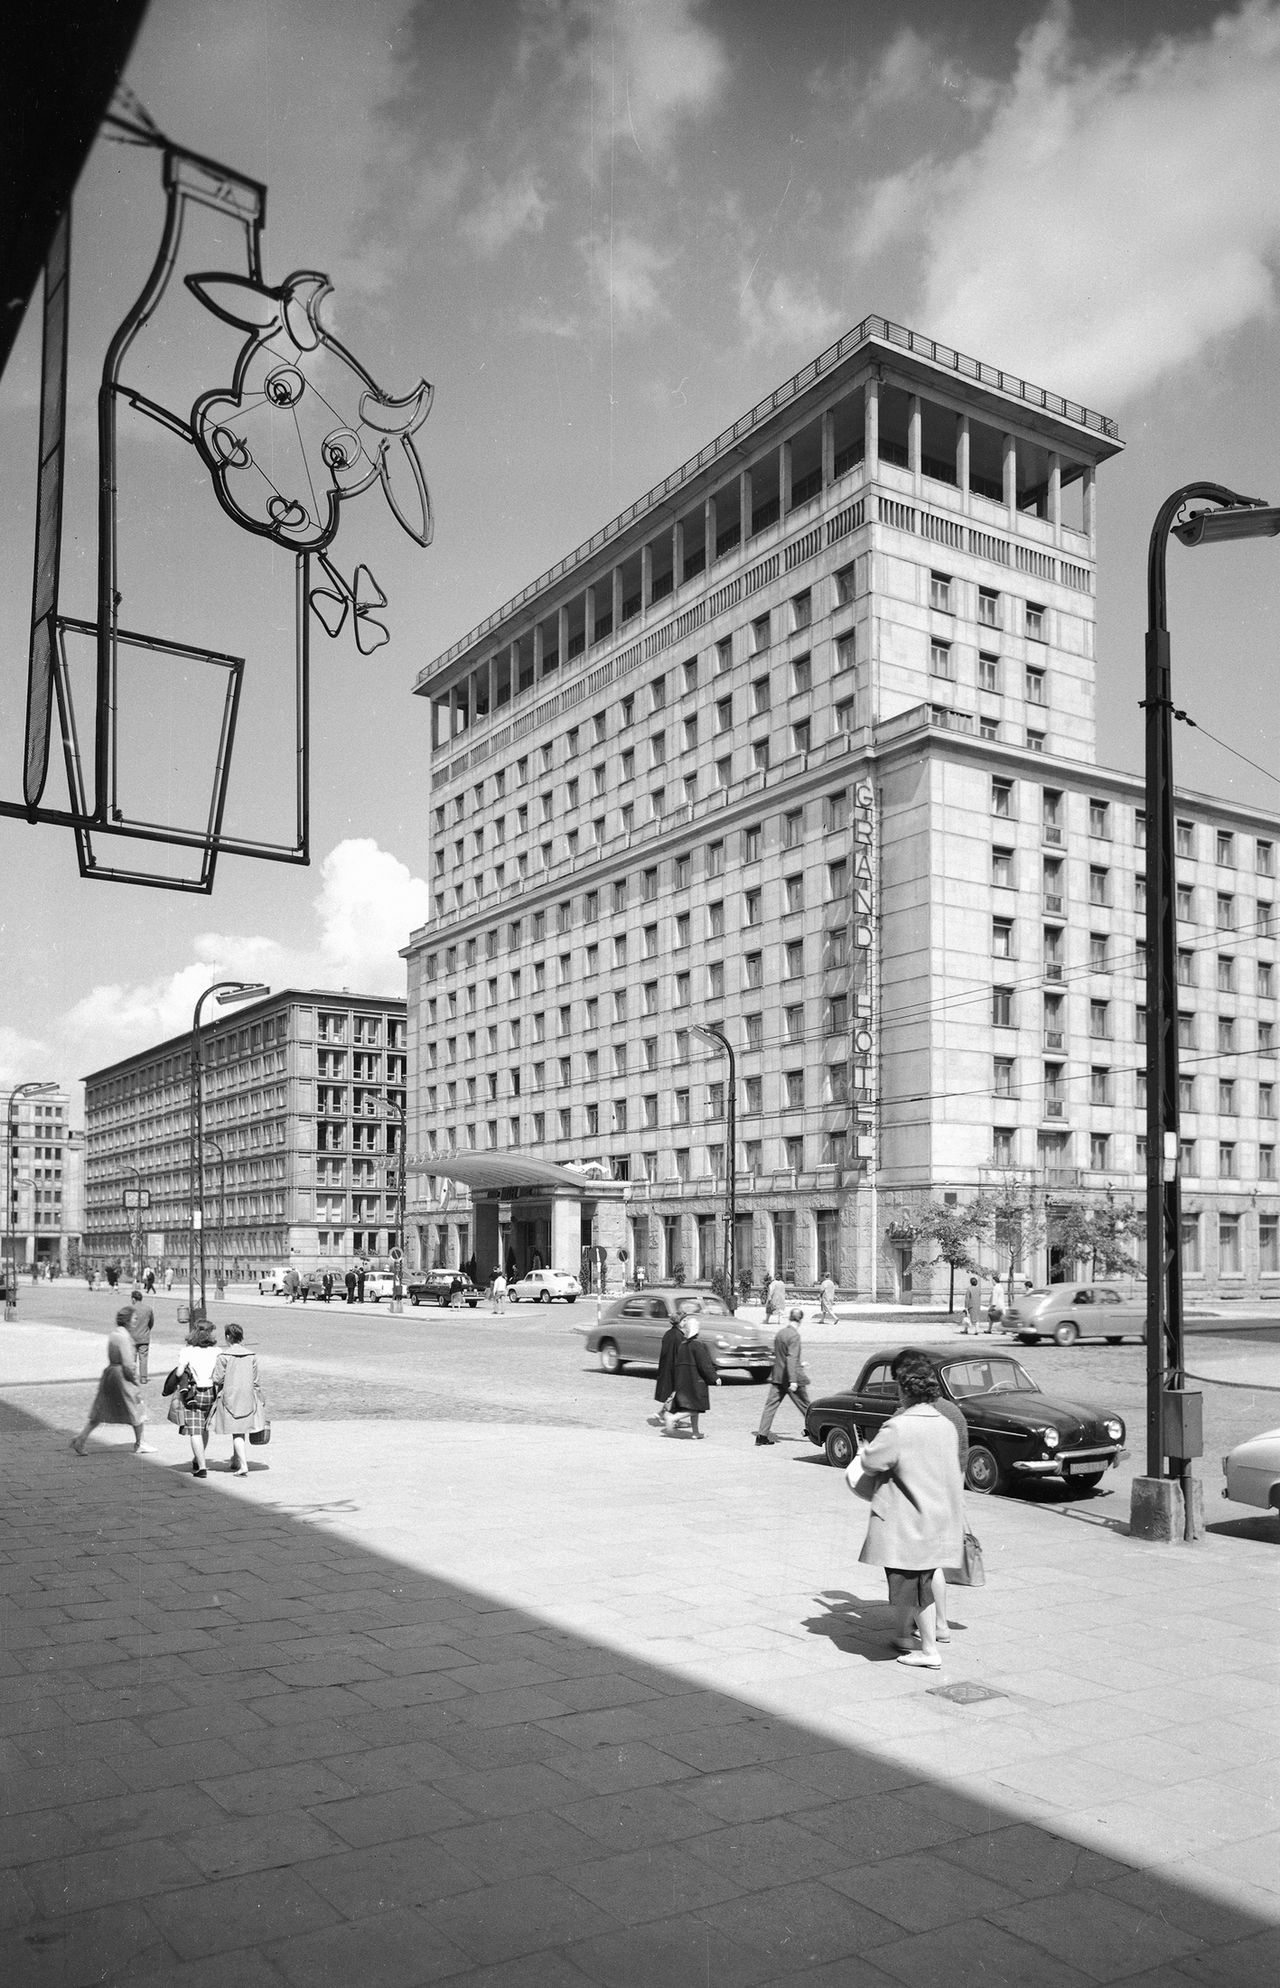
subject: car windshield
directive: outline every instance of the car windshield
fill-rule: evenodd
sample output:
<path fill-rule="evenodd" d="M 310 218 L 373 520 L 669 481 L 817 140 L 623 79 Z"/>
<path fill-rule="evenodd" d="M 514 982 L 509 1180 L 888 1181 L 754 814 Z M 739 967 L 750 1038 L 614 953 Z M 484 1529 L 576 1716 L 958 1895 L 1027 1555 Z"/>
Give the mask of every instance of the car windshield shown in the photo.
<path fill-rule="evenodd" d="M 1018 1362 L 1008 1358 L 991 1358 L 949 1362 L 941 1370 L 949 1392 L 955 1399 L 960 1400 L 997 1392 L 1039 1392 L 1035 1383 Z"/>
<path fill-rule="evenodd" d="M 700 1296 L 677 1299 L 674 1308 L 676 1315 L 681 1317 L 691 1313 L 696 1313 L 702 1316 L 729 1316 L 728 1309 L 717 1296 L 702 1294 Z"/>

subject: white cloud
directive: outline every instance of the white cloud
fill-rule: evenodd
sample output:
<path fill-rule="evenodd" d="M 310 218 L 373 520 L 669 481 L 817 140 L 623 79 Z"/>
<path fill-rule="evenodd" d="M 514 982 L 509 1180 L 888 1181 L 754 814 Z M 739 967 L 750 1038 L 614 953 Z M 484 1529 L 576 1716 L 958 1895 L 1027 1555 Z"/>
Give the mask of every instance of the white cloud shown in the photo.
<path fill-rule="evenodd" d="M 582 245 L 594 289 L 602 303 L 609 307 L 612 323 L 617 330 L 647 324 L 666 313 L 659 282 L 671 259 L 652 244 L 618 226 L 607 238 L 587 240 Z"/>
<path fill-rule="evenodd" d="M 641 151 L 651 144 L 663 149 L 670 141 L 679 122 L 703 115 L 717 99 L 728 72 L 728 60 L 719 38 L 698 19 L 700 0 L 615 0 L 612 16 L 612 45 L 615 63 L 613 114 L 617 129 L 629 129 Z"/>
<path fill-rule="evenodd" d="M 1275 308 L 1275 260 L 1280 246 L 1280 10 L 1274 0 L 1252 0 L 1199 35 L 1162 39 L 1143 52 L 1088 60 L 1072 43 L 1069 10 L 1056 6 L 1021 40 L 1014 76 L 992 94 L 981 138 L 950 161 L 928 160 L 871 188 L 853 240 L 855 257 L 922 246 L 925 266 L 915 317 L 930 334 L 1095 404 L 1113 405 L 1203 352 L 1214 340 Z M 905 59 L 895 81 L 902 83 L 914 65 Z"/>
<path fill-rule="evenodd" d="M 826 303 L 813 285 L 779 273 L 761 295 L 749 281 L 741 295 L 740 314 L 748 348 L 796 347 L 808 356 L 824 347 L 844 326 L 843 314 Z"/>
<path fill-rule="evenodd" d="M 0 1092 L 8 1093 L 15 1085 L 31 1080 L 42 1080 L 52 1077 L 50 1048 L 46 1043 L 9 1026 L 0 1026 Z"/>
<path fill-rule="evenodd" d="M 277 990 L 287 986 L 345 988 L 364 993 L 398 994 L 405 990 L 405 967 L 397 952 L 428 916 L 428 884 L 370 838 L 352 838 L 337 845 L 322 862 L 320 889 L 312 903 L 317 922 L 314 946 L 295 950 L 268 936 L 204 933 L 193 941 L 194 959 L 175 972 L 135 984 L 99 983 L 61 1019 L 58 1032 L 86 1070 L 190 1029 L 196 1000 L 215 981 L 223 978 L 261 981 Z M 0 1030 L 0 1070 L 7 1050 Z"/>
<path fill-rule="evenodd" d="M 473 209 L 464 216 L 460 225 L 464 235 L 482 255 L 495 255 L 521 235 L 539 234 L 544 226 L 551 207 L 536 185 L 531 169 L 526 169 L 505 184 L 491 186 Z"/>

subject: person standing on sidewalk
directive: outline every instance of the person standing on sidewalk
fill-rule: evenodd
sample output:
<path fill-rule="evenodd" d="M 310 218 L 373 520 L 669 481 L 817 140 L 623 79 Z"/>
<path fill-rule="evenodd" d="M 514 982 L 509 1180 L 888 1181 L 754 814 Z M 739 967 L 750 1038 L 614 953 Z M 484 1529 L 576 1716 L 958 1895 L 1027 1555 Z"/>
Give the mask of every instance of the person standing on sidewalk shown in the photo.
<path fill-rule="evenodd" d="M 951 1640 L 948 1606 L 948 1586 L 945 1566 L 940 1564 L 933 1572 L 931 1588 L 936 1614 L 935 1641 L 948 1644 Z M 961 1481 L 963 1487 L 969 1448 L 968 1426 L 960 1409 L 940 1392 L 932 1405 L 955 1429 L 958 1446 Z M 890 1372 L 896 1384 L 899 1364 L 903 1359 L 919 1357 L 918 1349 L 906 1348 L 891 1363 Z"/>
<path fill-rule="evenodd" d="M 977 1275 L 971 1275 L 964 1299 L 965 1323 L 962 1329 L 967 1334 L 980 1334 L 982 1330 L 981 1315 L 981 1288 Z"/>
<path fill-rule="evenodd" d="M 346 1302 L 350 1305 L 356 1302 L 357 1279 L 354 1267 L 348 1267 L 344 1275 L 344 1280 L 346 1291 Z"/>
<path fill-rule="evenodd" d="M 770 1446 L 776 1442 L 770 1431 L 782 1399 L 791 1397 L 803 1420 L 809 1408 L 808 1377 L 802 1365 L 802 1347 L 799 1327 L 803 1320 L 803 1308 L 798 1305 L 792 1308 L 786 1321 L 775 1335 L 773 1345 L 773 1364 L 768 1392 L 755 1438 L 756 1446 Z"/>
<path fill-rule="evenodd" d="M 693 1440 L 704 1439 L 699 1427 L 700 1414 L 710 1411 L 709 1386 L 720 1382 L 713 1357 L 700 1338 L 700 1326 L 697 1314 L 687 1313 L 681 1321 L 681 1338 L 675 1349 L 674 1368 L 674 1385 L 675 1407 L 689 1415 Z"/>
<path fill-rule="evenodd" d="M 495 1269 L 492 1277 L 491 1290 L 492 1301 L 495 1312 L 499 1314 L 504 1314 L 506 1309 L 507 1295 L 507 1286 L 501 1263 Z"/>
<path fill-rule="evenodd" d="M 141 1290 L 135 1286 L 131 1295 L 131 1306 L 117 1315 L 117 1323 L 124 1323 L 130 1334 L 136 1350 L 136 1364 L 140 1383 L 144 1385 L 148 1382 L 149 1347 L 154 1327 L 154 1309 L 145 1301 Z"/>
<path fill-rule="evenodd" d="M 962 1483 L 955 1432 L 936 1406 L 941 1389 L 930 1357 L 908 1349 L 893 1363 L 901 1407 L 859 1453 L 846 1474 L 851 1490 L 870 1498 L 871 1509 L 859 1562 L 885 1568 L 890 1603 L 896 1616 L 895 1644 L 901 1664 L 932 1669 L 942 1667 L 936 1639 L 936 1607 L 931 1586 L 936 1569 L 957 1563 L 963 1550 Z M 912 1629 L 919 1629 L 920 1649 L 912 1647 Z"/>
<path fill-rule="evenodd" d="M 776 1272 L 767 1285 L 765 1299 L 765 1318 L 766 1324 L 772 1317 L 781 1320 L 786 1304 L 787 1296 L 785 1282 Z"/>
<path fill-rule="evenodd" d="M 232 1474 L 243 1477 L 250 1475 L 245 1446 L 247 1434 L 267 1427 L 266 1406 L 261 1387 L 256 1353 L 243 1344 L 243 1327 L 230 1321 L 224 1328 L 225 1351 L 218 1353 L 213 1371 L 213 1384 L 219 1391 L 209 1426 L 214 1433 L 232 1435 Z"/>
<path fill-rule="evenodd" d="M 836 1285 L 829 1271 L 819 1285 L 820 1322 L 824 1324 L 834 1324 L 838 1321 L 835 1309 Z"/>
<path fill-rule="evenodd" d="M 661 1427 L 666 1433 L 670 1431 L 670 1412 L 675 1392 L 675 1368 L 676 1352 L 683 1339 L 683 1320 L 678 1317 L 667 1329 L 660 1343 L 658 1368 L 654 1393 L 658 1406 L 657 1413 L 648 1418 L 651 1425 Z"/>
<path fill-rule="evenodd" d="M 134 1344 L 127 1325 L 128 1311 L 123 1308 L 107 1341 L 107 1364 L 102 1371 L 86 1424 L 70 1445 L 78 1455 L 84 1456 L 84 1447 L 94 1428 L 102 1424 L 130 1425 L 134 1432 L 134 1454 L 153 1454 L 153 1447 L 144 1442 L 145 1406 L 138 1380 Z"/>

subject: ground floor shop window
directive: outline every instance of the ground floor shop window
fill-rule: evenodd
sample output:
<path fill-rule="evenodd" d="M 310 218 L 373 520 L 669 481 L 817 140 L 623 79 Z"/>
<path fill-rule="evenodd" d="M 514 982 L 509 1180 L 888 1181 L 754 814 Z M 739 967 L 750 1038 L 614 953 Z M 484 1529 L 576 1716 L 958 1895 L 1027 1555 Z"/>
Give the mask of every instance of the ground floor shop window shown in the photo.
<path fill-rule="evenodd" d="M 793 1211 L 776 1212 L 771 1215 L 773 1246 L 774 1272 L 785 1281 L 793 1281 L 796 1275 L 795 1256 L 795 1217 Z"/>
<path fill-rule="evenodd" d="M 1280 1216 L 1272 1214 L 1259 1215 L 1259 1267 L 1262 1274 L 1280 1274 Z"/>
<path fill-rule="evenodd" d="M 1190 1215 L 1182 1217 L 1181 1230 L 1181 1246 L 1182 1268 L 1184 1273 L 1196 1275 L 1201 1274 L 1200 1215 Z"/>
<path fill-rule="evenodd" d="M 1240 1275 L 1242 1270 L 1240 1231 L 1240 1217 L 1236 1215 L 1220 1215 L 1219 1220 L 1219 1271 L 1221 1275 Z"/>
<path fill-rule="evenodd" d="M 839 1238 L 839 1214 L 837 1210 L 821 1210 L 816 1211 L 817 1267 L 819 1281 L 829 1276 L 839 1285 L 840 1279 Z"/>

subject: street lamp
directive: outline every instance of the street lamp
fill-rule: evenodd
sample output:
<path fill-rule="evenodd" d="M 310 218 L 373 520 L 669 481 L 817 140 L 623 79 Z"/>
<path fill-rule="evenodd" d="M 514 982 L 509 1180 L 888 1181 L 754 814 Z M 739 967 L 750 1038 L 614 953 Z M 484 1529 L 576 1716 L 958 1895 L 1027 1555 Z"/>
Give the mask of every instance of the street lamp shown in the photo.
<path fill-rule="evenodd" d="M 721 1026 L 714 1024 L 696 1024 L 693 1031 L 715 1045 L 728 1058 L 728 1105 L 726 1183 L 726 1243 L 723 1255 L 727 1286 L 726 1301 L 731 1312 L 736 1309 L 736 1062 L 734 1050 L 727 1034 Z"/>
<path fill-rule="evenodd" d="M 17 1098 L 41 1096 L 57 1092 L 59 1085 L 52 1081 L 27 1081 L 12 1088 L 7 1099 L 5 1114 L 6 1185 L 4 1277 L 5 1314 L 8 1319 L 15 1317 L 18 1289 L 17 1268 L 14 1253 L 15 1236 L 13 1231 L 14 1155 L 13 1148 L 16 1135 L 13 1116 L 13 1108 Z"/>
<path fill-rule="evenodd" d="M 393 1284 L 392 1305 L 394 1309 L 403 1309 L 403 1291 L 406 1130 L 407 1120 L 405 1103 L 387 1094 L 378 1098 L 378 1116 L 383 1117 L 390 1113 L 397 1114 L 400 1130 L 400 1141 L 396 1168 L 390 1166 L 391 1153 L 390 1134 L 388 1130 L 388 1187 L 394 1174 L 397 1216 L 395 1234 L 395 1246 L 399 1254 L 393 1257 Z"/>
<path fill-rule="evenodd" d="M 134 1246 L 137 1283 L 141 1285 L 143 1278 L 143 1191 L 141 1170 L 136 1164 L 126 1162 L 124 1167 L 134 1175 L 136 1184 L 134 1191 L 135 1198 L 133 1211 L 135 1220 L 131 1227 L 131 1239 Z"/>
<path fill-rule="evenodd" d="M 1189 547 L 1280 534 L 1280 509 L 1204 481 L 1180 487 L 1163 504 L 1152 527 L 1148 563 L 1148 620 L 1145 654 L 1147 885 L 1147 1480 L 1134 1483 L 1134 1529 L 1167 1538 L 1172 1532 L 1172 1509 L 1163 1509 L 1157 1485 L 1164 1477 L 1166 1455 L 1177 1467 L 1184 1503 L 1184 1537 L 1195 1538 L 1191 1459 L 1202 1451 L 1198 1429 L 1177 1422 L 1176 1410 L 1185 1408 L 1180 1203 L 1176 952 L 1170 643 L 1167 621 L 1166 554 L 1170 533 Z M 1197 500 L 1214 507 L 1183 514 Z"/>
<path fill-rule="evenodd" d="M 189 1135 L 189 1175 L 191 1198 L 191 1223 L 189 1233 L 188 1298 L 188 1321 L 195 1317 L 196 1258 L 198 1233 L 200 1316 L 205 1316 L 205 1261 L 203 1215 L 203 1124 L 202 1071 L 200 1041 L 201 1012 L 204 1002 L 212 997 L 222 1006 L 268 994 L 270 990 L 266 984 L 229 980 L 216 983 L 205 989 L 196 1001 L 193 1015 L 191 1059 L 191 1105 Z"/>

